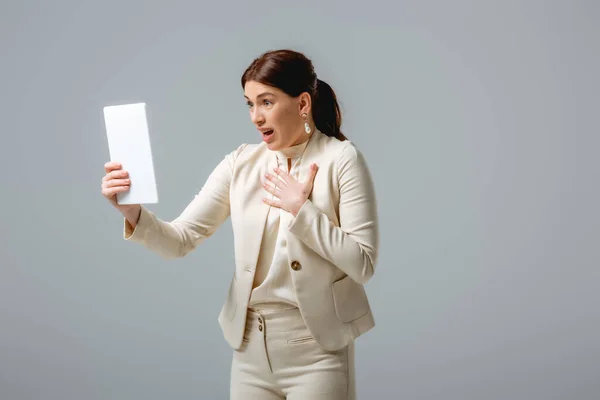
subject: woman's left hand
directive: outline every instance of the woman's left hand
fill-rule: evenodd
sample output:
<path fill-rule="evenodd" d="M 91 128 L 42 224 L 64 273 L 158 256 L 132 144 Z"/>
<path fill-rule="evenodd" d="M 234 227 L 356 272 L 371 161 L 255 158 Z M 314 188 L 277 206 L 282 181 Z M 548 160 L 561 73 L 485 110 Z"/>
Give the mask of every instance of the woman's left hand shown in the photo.
<path fill-rule="evenodd" d="M 278 168 L 273 169 L 276 175 L 267 173 L 265 177 L 269 182 L 263 182 L 263 187 L 268 192 L 274 195 L 277 199 L 270 200 L 264 197 L 263 202 L 274 207 L 281 208 L 289 212 L 295 217 L 308 198 L 313 188 L 314 181 L 318 168 L 315 163 L 310 166 L 310 174 L 306 182 L 301 183 L 284 171 Z"/>

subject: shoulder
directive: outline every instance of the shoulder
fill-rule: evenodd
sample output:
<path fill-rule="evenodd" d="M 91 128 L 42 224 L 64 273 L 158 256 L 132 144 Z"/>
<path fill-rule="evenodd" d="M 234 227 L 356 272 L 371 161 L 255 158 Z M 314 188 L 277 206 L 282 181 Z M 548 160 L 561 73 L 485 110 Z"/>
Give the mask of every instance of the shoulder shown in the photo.
<path fill-rule="evenodd" d="M 258 161 L 264 155 L 264 151 L 265 146 L 264 143 L 243 143 L 225 155 L 225 160 L 232 172 L 242 169 L 248 166 L 252 166 L 256 165 Z"/>
<path fill-rule="evenodd" d="M 346 157 L 353 154 L 356 148 L 353 142 L 348 139 L 342 141 L 334 137 L 328 136 L 322 133 L 318 137 L 318 143 L 317 147 L 319 151 L 324 153 L 336 160 Z"/>
<path fill-rule="evenodd" d="M 334 138 L 335 142 L 332 142 L 331 154 L 335 154 L 335 158 L 334 162 L 337 169 L 338 176 L 342 179 L 348 179 L 358 174 L 358 175 L 369 174 L 369 169 L 367 163 L 363 154 L 356 144 L 349 139 L 342 141 Z"/>
<path fill-rule="evenodd" d="M 333 137 L 325 136 L 323 150 L 334 158 L 336 163 L 339 168 L 343 168 L 360 163 L 362 159 L 362 154 L 355 143 L 348 139 L 342 141 Z"/>
<path fill-rule="evenodd" d="M 259 145 L 257 144 L 243 143 L 225 155 L 225 158 L 232 163 L 236 162 L 252 153 L 255 153 Z"/>
<path fill-rule="evenodd" d="M 235 160 L 236 159 L 251 145 L 247 143 L 241 143 L 238 147 L 230 151 L 227 155 Z"/>

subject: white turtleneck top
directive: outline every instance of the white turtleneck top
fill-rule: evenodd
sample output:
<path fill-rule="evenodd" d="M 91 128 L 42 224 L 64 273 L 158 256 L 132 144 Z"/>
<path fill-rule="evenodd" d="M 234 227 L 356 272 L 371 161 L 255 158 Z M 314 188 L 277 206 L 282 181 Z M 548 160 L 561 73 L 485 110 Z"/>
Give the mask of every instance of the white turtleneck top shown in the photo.
<path fill-rule="evenodd" d="M 288 211 L 275 207 L 270 207 L 267 218 L 262 240 L 249 306 L 254 309 L 265 310 L 297 307 L 297 300 L 288 264 L 287 245 L 284 232 L 293 217 Z M 297 179 L 298 171 L 302 161 L 302 155 L 307 145 L 308 141 L 304 143 L 273 152 L 273 156 L 277 158 L 278 167 L 284 170 Z M 288 159 L 291 159 L 291 168 L 288 172 Z"/>

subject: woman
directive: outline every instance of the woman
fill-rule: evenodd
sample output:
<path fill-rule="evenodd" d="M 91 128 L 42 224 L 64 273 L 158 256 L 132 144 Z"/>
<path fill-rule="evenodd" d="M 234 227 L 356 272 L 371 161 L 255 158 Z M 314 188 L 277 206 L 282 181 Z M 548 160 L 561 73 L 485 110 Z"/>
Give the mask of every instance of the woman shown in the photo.
<path fill-rule="evenodd" d="M 142 205 L 117 205 L 115 194 L 128 190 L 130 182 L 118 163 L 107 162 L 101 191 L 124 216 L 124 238 L 139 243 L 167 258 L 184 256 L 213 234 L 227 218 L 231 216 L 235 245 L 235 268 L 227 297 L 218 319 L 225 338 L 234 350 L 231 371 L 231 399 L 355 399 L 354 360 L 354 340 L 375 325 L 363 285 L 373 276 L 379 245 L 377 212 L 373 184 L 363 156 L 340 131 L 341 117 L 335 94 L 329 85 L 317 78 L 311 61 L 302 54 L 287 49 L 265 53 L 253 61 L 244 73 L 241 80 L 251 119 L 263 138 L 261 144 L 243 144 L 225 156 L 209 177 L 200 191 L 180 215 L 171 222 L 161 220 Z"/>

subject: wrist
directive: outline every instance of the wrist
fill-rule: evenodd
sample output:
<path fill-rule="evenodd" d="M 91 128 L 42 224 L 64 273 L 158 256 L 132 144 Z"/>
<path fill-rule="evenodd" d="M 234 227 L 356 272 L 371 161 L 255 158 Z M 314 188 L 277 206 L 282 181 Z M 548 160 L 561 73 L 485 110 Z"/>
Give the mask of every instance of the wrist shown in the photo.
<path fill-rule="evenodd" d="M 303 203 L 298 204 L 294 210 L 293 210 L 292 214 L 295 218 L 298 215 L 305 204 L 308 200 L 307 199 L 302 202 Z"/>
<path fill-rule="evenodd" d="M 139 220 L 141 213 L 141 206 L 138 204 L 125 208 L 121 210 L 121 211 L 123 215 L 134 228 L 135 226 Z"/>

